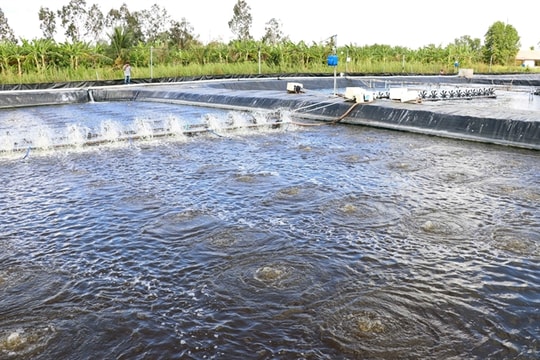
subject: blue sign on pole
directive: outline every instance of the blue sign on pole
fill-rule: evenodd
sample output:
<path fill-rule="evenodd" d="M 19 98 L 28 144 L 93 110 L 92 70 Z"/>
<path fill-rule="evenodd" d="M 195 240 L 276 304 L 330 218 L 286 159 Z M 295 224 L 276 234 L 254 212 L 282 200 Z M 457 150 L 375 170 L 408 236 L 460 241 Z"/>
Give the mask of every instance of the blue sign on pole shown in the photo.
<path fill-rule="evenodd" d="M 337 66 L 338 64 L 338 56 L 336 55 L 329 55 L 327 61 L 328 66 Z"/>

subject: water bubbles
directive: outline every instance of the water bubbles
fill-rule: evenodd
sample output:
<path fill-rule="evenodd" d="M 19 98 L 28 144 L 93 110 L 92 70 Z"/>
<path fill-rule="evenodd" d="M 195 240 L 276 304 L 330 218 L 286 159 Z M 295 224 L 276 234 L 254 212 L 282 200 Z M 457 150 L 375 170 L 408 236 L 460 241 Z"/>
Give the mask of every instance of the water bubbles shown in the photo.
<path fill-rule="evenodd" d="M 523 229 L 519 232 L 514 229 L 498 228 L 492 233 L 492 244 L 498 249 L 506 251 L 514 254 L 525 255 L 540 256 L 540 245 L 538 245 L 538 237 L 533 230 Z"/>
<path fill-rule="evenodd" d="M 361 312 L 354 314 L 349 315 L 347 320 L 351 321 L 356 324 L 357 336 L 370 336 L 378 334 L 385 333 L 386 327 L 384 323 L 384 319 L 380 318 L 376 313 L 367 311 L 361 311 Z"/>
<path fill-rule="evenodd" d="M 428 220 L 424 222 L 421 227 L 424 231 L 428 232 L 432 232 L 436 229 L 436 225 L 430 220 Z"/>
<path fill-rule="evenodd" d="M 47 325 L 43 326 L 38 324 L 31 328 L 20 328 L 9 330 L 5 333 L 0 332 L 0 358 L 32 358 L 36 351 L 42 347 L 53 337 L 56 332 L 55 328 L 51 325 Z"/>
<path fill-rule="evenodd" d="M 280 281 L 288 275 L 289 269 L 283 266 L 277 265 L 266 265 L 259 268 L 255 271 L 254 278 L 271 286 L 279 287 Z"/>
<path fill-rule="evenodd" d="M 356 206 L 350 203 L 346 203 L 348 204 L 345 204 L 341 207 L 341 211 L 345 213 L 353 213 L 357 211 L 357 210 Z"/>
<path fill-rule="evenodd" d="M 4 341 L 0 343 L 0 348 L 2 348 L 9 351 L 15 351 L 21 349 L 24 345 L 26 341 L 25 337 L 23 336 L 22 335 L 20 330 L 10 333 L 9 335 Z"/>
<path fill-rule="evenodd" d="M 215 247 L 220 248 L 228 248 L 233 246 L 236 244 L 237 240 L 236 236 L 233 235 L 228 232 L 224 232 L 224 233 L 217 234 L 210 237 L 210 244 Z"/>
<path fill-rule="evenodd" d="M 236 174 L 235 179 L 236 181 L 244 183 L 252 183 L 256 181 L 256 177 L 252 174 L 247 174 L 241 173 L 243 174 Z"/>
<path fill-rule="evenodd" d="M 302 190 L 300 187 L 296 186 L 292 186 L 290 187 L 284 188 L 279 190 L 277 195 L 280 197 L 286 197 L 295 196 L 299 195 Z"/>
<path fill-rule="evenodd" d="M 435 239 L 438 241 L 449 240 L 457 238 L 461 238 L 464 234 L 478 234 L 478 221 L 473 218 L 470 218 L 469 214 L 465 212 L 461 213 L 457 211 L 432 210 L 425 213 L 408 215 L 403 217 L 402 221 L 410 231 L 411 236 Z M 421 232 L 415 231 L 420 229 Z"/>

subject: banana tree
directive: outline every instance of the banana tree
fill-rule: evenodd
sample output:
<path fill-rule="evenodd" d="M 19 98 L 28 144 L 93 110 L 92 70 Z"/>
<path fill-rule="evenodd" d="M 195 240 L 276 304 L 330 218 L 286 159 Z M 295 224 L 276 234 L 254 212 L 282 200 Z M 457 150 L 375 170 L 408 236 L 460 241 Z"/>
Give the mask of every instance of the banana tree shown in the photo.
<path fill-rule="evenodd" d="M 26 50 L 26 48 L 22 46 L 18 46 L 16 45 L 12 47 L 9 55 L 10 59 L 14 60 L 16 62 L 17 66 L 17 72 L 20 78 L 21 76 L 22 78 L 23 70 L 23 64 L 27 57 Z"/>
<path fill-rule="evenodd" d="M 48 64 L 48 59 L 54 55 L 59 53 L 54 51 L 56 45 L 54 41 L 50 39 L 36 39 L 29 41 L 22 39 L 22 46 L 28 48 L 28 56 L 33 62 L 38 72 L 43 72 L 47 68 Z"/>
<path fill-rule="evenodd" d="M 209 53 L 209 60 L 212 62 L 224 63 L 228 63 L 229 58 L 228 57 L 228 48 L 225 44 L 219 43 L 211 43 L 207 45 L 207 46 Z"/>
<path fill-rule="evenodd" d="M 75 41 L 71 43 L 67 42 L 60 44 L 60 52 L 69 59 L 69 65 L 72 70 L 78 69 L 81 61 L 86 58 L 91 58 L 92 50 L 89 44 L 85 42 L 79 41 Z"/>
<path fill-rule="evenodd" d="M 14 44 L 16 43 L 2 41 L 4 42 L 0 42 L 0 72 L 4 74 L 6 74 L 10 72 L 11 66 L 12 54 L 14 50 L 13 48 L 18 45 Z"/>

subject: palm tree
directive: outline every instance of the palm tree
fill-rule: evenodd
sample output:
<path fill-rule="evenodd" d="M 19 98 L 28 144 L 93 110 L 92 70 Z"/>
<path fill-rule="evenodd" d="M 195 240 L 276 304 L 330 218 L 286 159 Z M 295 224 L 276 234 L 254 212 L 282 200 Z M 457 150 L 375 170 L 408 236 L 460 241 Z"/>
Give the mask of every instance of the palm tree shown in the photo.
<path fill-rule="evenodd" d="M 113 33 L 108 35 L 110 41 L 110 45 L 113 50 L 116 61 L 124 62 L 128 60 L 127 52 L 133 44 L 133 37 L 131 33 L 127 31 L 125 27 L 116 27 L 113 29 Z"/>

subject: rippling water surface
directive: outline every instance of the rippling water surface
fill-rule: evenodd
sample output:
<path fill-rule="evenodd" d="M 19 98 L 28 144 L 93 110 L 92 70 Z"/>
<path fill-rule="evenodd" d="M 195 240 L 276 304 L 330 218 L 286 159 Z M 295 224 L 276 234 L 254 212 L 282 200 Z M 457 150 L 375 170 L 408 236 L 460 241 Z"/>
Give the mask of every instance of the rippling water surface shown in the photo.
<path fill-rule="evenodd" d="M 178 136 L 103 144 L 95 147 L 73 147 L 13 154 L 0 158 L 0 184 L 0 359 L 226 359 L 230 358 L 287 359 L 510 359 L 537 359 L 540 354 L 540 156 L 538 152 L 351 126 L 298 126 L 289 123 L 278 129 L 203 134 L 195 137 Z M 65 127 L 72 118 L 89 132 L 111 123 L 125 127 L 143 120 L 169 119 L 195 122 L 210 115 L 227 119 L 241 115 L 223 111 L 167 105 L 88 104 L 58 108 L 25 109 L 0 115 L 4 133 L 15 134 L 25 120 L 46 128 Z"/>

